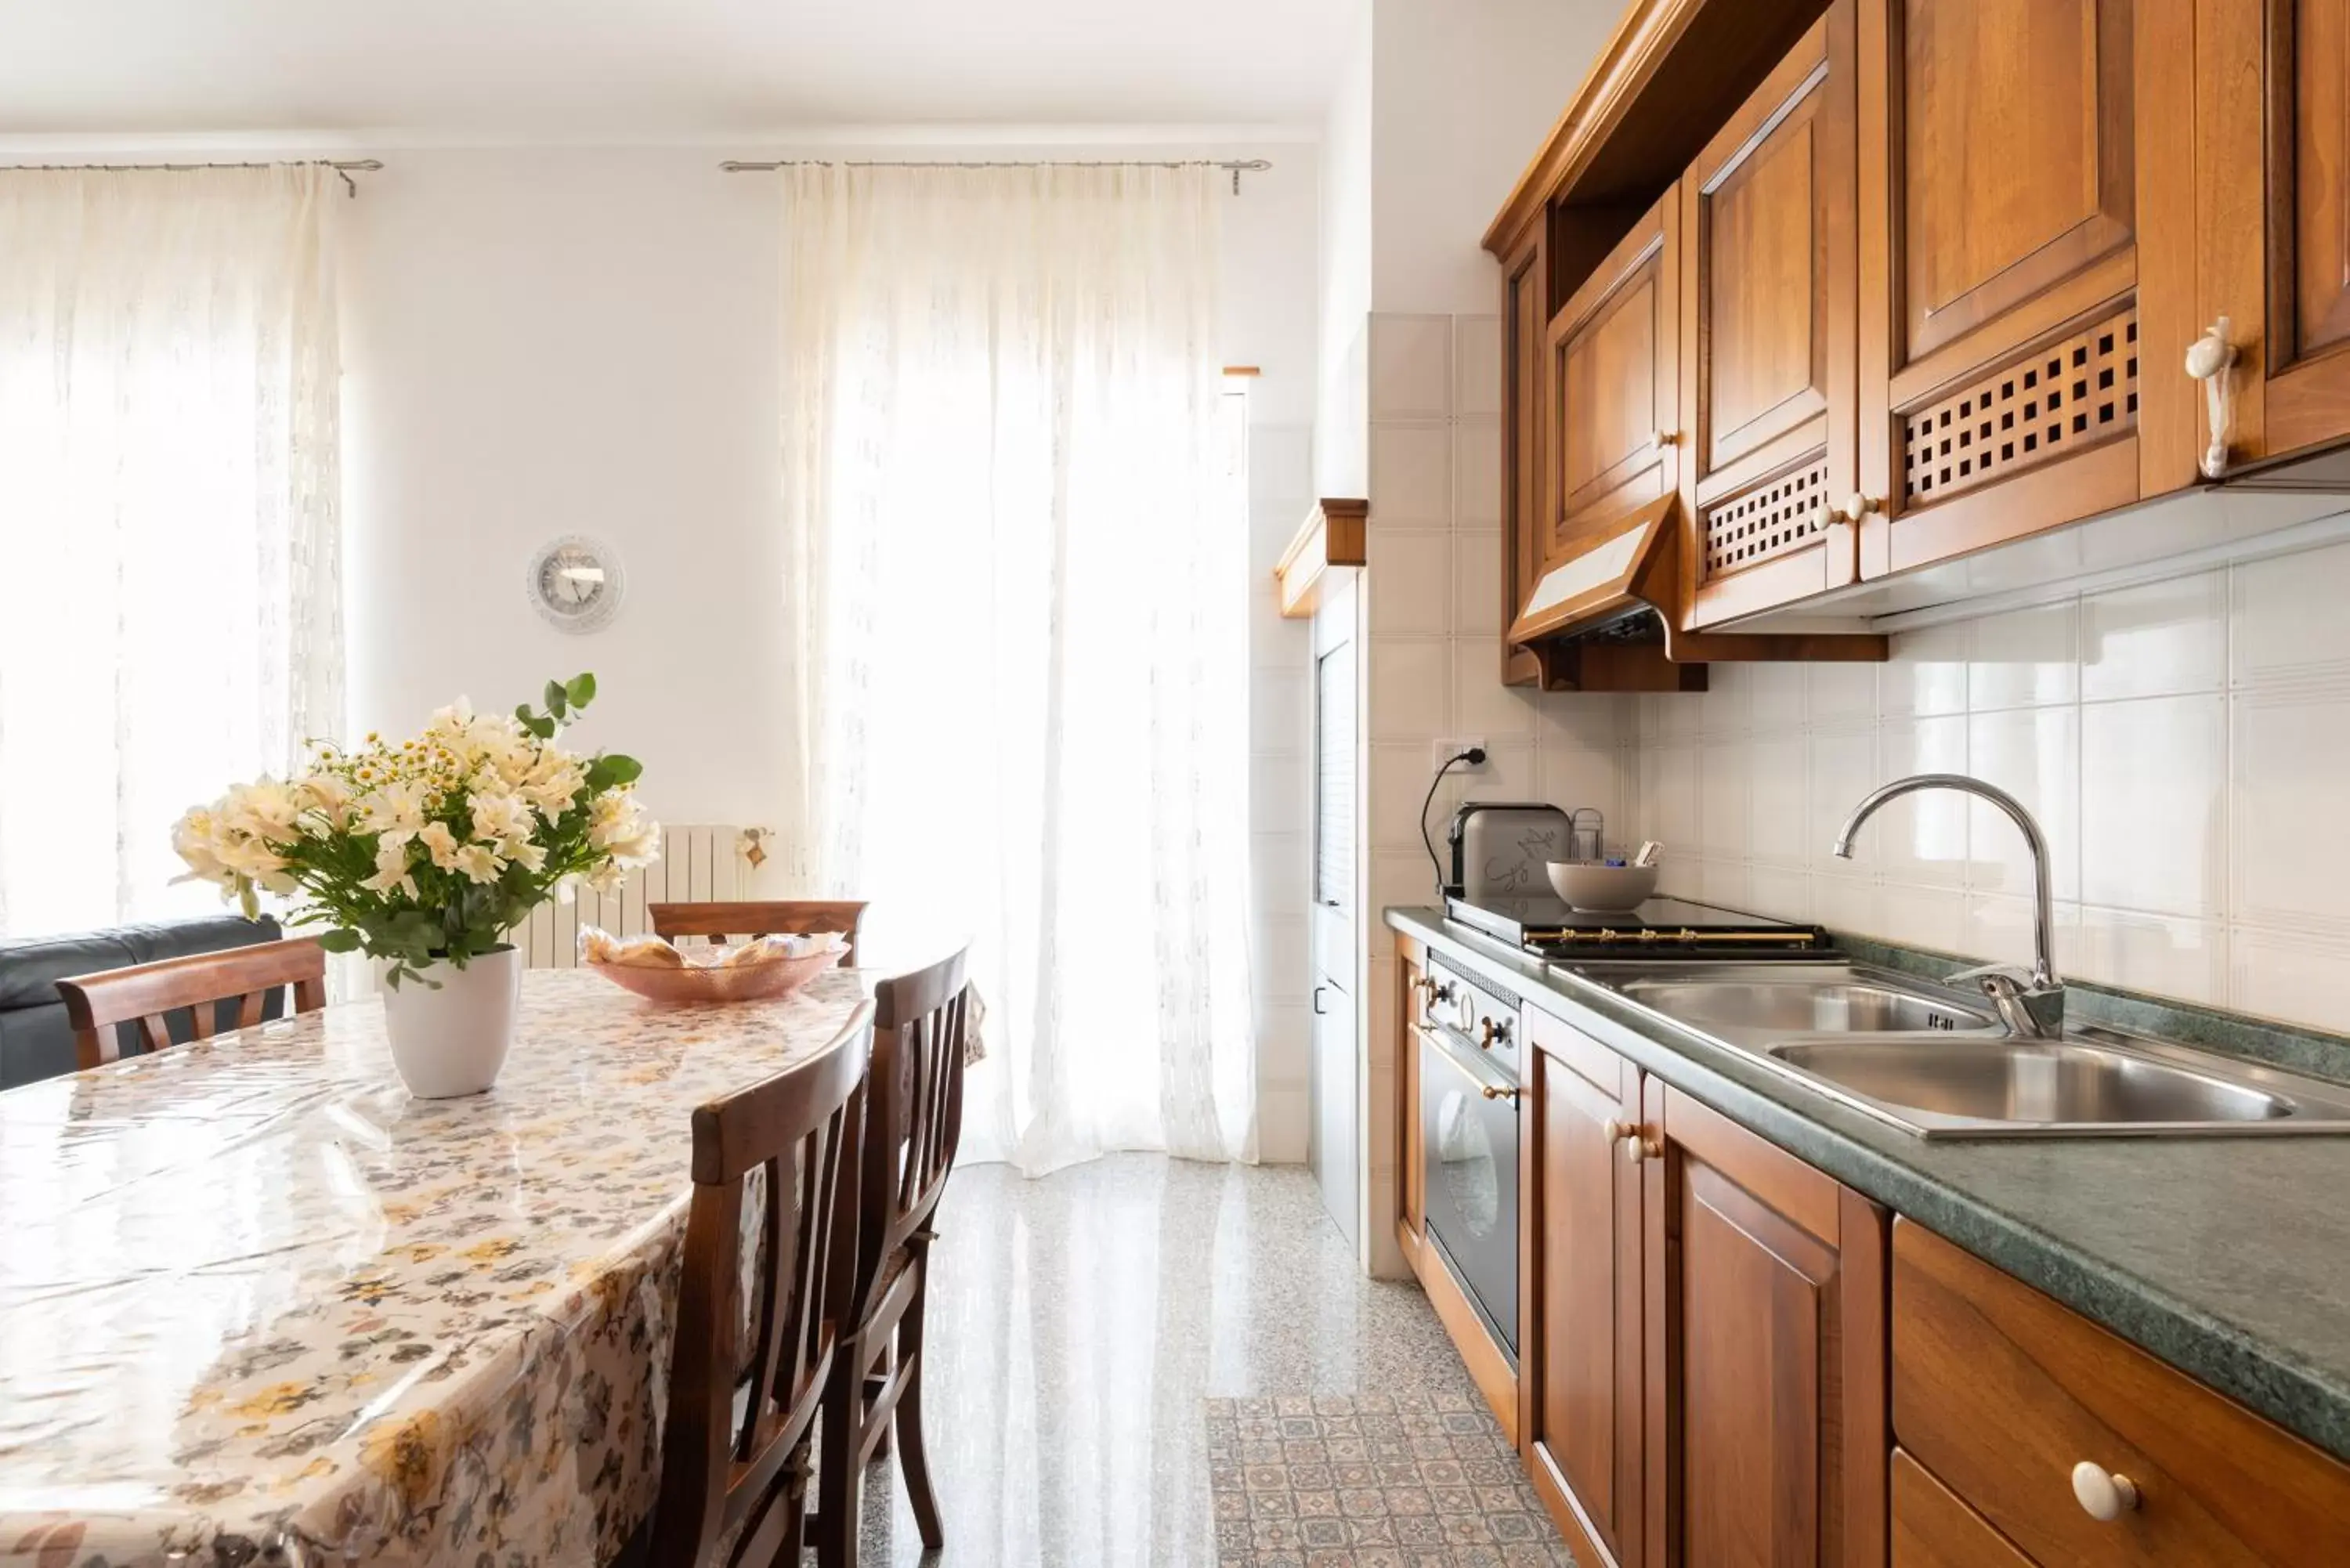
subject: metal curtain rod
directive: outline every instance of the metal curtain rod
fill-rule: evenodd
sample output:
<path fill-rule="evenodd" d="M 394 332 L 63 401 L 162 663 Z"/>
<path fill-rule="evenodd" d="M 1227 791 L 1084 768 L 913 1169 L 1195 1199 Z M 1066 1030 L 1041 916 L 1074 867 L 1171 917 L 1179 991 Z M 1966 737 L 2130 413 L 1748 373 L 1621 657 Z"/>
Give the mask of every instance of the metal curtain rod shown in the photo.
<path fill-rule="evenodd" d="M 807 166 L 868 168 L 1035 168 L 1055 167 L 1168 168 L 1211 167 L 1231 171 L 1234 194 L 1239 192 L 1241 173 L 1269 171 L 1274 165 L 1267 159 L 1232 161 L 1203 160 L 1151 161 L 1148 160 L 933 161 L 847 161 L 804 159 L 761 161 L 728 160 L 719 165 L 724 172 L 771 171 L 785 168 Z"/>
<path fill-rule="evenodd" d="M 355 197 L 359 190 L 350 173 L 380 171 L 384 166 L 380 160 L 371 158 L 356 160 L 313 159 L 268 161 L 231 161 L 166 163 L 22 164 L 0 164 L 0 172 L 16 171 L 186 171 L 207 169 L 256 169 L 278 167 L 325 167 L 332 170 L 345 181 L 348 196 Z"/>

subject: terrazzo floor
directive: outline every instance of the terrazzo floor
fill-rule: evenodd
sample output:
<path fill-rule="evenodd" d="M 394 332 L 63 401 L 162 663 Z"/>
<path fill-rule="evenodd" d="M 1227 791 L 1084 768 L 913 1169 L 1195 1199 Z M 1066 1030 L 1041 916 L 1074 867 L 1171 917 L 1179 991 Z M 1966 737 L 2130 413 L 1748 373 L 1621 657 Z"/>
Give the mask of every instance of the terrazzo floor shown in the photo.
<path fill-rule="evenodd" d="M 1247 1397 L 1372 1395 L 1417 1398 L 1414 1408 L 1462 1409 L 1474 1397 L 1466 1372 L 1417 1285 L 1365 1279 L 1303 1168 L 1214 1166 L 1121 1155 L 1030 1182 L 1000 1166 L 959 1169 L 941 1206 L 931 1289 L 924 1419 L 948 1542 L 927 1560 L 891 1457 L 866 1470 L 861 1559 L 867 1564 L 936 1563 L 942 1568 L 1159 1568 L 1303 1562 L 1303 1556 L 1220 1553 L 1209 1444 L 1239 1407 L 1213 1402 Z"/>

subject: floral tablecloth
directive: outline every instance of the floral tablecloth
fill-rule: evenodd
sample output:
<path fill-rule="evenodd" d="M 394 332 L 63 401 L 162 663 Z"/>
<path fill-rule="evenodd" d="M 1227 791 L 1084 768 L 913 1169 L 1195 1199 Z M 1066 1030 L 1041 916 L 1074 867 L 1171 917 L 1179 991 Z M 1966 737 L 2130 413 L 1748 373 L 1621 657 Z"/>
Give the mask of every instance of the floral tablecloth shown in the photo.
<path fill-rule="evenodd" d="M 690 1170 L 690 1110 L 821 1048 L 864 993 L 856 975 L 834 971 L 783 1002 L 661 1011 L 637 1002 L 586 971 L 528 973 L 517 1043 L 495 1089 L 463 1101 L 411 1101 L 392 1073 L 377 1002 L 364 1002 L 0 1094 L 0 1565 L 127 1568 L 180 1561 L 228 1564 L 278 1549 L 286 1560 L 395 1564 L 592 1564 L 609 1560 L 652 1503 Z"/>

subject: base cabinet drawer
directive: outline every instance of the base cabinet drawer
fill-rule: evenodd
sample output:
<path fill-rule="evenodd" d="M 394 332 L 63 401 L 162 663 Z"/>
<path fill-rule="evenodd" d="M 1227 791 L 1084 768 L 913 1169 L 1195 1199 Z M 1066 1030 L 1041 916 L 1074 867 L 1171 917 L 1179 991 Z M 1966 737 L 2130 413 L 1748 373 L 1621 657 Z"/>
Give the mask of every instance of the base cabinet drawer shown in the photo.
<path fill-rule="evenodd" d="M 2033 1561 L 2049 1567 L 2119 1568 L 2350 1563 L 2350 1468 L 2183 1376 L 2049 1298 L 1905 1220 L 1894 1225 L 1892 1283 L 1892 1407 L 1896 1441 L 1931 1478 L 1911 1478 L 1912 1517 L 1929 1508 L 1915 1482 L 1933 1478 Z M 1908 1559 L 1921 1564 L 2008 1560 L 1919 1554 Z"/>
<path fill-rule="evenodd" d="M 2029 1560 L 1904 1451 L 1896 1449 L 1891 1460 L 1891 1568 L 2033 1568 Z"/>

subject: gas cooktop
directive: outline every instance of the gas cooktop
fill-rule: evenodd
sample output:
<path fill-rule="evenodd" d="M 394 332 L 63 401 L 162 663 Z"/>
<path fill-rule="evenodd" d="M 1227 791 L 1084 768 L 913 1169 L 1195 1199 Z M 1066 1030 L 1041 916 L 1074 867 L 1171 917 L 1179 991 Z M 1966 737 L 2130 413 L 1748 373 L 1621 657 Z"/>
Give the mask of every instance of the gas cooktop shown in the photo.
<path fill-rule="evenodd" d="M 1669 898 L 1652 898 L 1630 912 L 1600 913 L 1575 909 L 1555 897 L 1484 897 L 1474 900 L 1455 897 L 1446 899 L 1449 919 L 1542 957 L 1561 961 L 1607 957 L 1731 955 L 1750 959 L 1823 956 L 1834 950 L 1823 929 Z"/>

